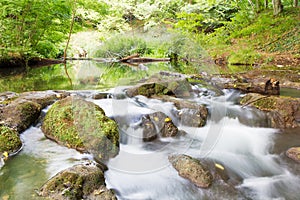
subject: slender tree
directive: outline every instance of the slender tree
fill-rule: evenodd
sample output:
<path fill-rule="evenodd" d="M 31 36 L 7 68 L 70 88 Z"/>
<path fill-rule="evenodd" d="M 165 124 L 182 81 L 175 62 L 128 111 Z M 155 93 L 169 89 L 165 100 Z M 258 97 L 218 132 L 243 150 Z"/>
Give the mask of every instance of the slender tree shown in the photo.
<path fill-rule="evenodd" d="M 273 11 L 274 15 L 277 15 L 283 11 L 283 6 L 281 2 L 281 0 L 272 0 L 273 6 Z"/>
<path fill-rule="evenodd" d="M 294 0 L 293 2 L 293 6 L 296 7 L 298 6 L 298 0 Z"/>
<path fill-rule="evenodd" d="M 265 0 L 264 3 L 265 8 L 268 8 L 268 0 Z"/>

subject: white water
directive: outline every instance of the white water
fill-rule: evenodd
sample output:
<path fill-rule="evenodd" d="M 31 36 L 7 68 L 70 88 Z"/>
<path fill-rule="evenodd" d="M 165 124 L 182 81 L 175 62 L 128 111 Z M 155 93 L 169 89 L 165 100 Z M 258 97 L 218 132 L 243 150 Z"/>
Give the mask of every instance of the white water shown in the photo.
<path fill-rule="evenodd" d="M 212 115 L 206 126 L 201 128 L 195 128 L 180 126 L 179 128 L 184 130 L 189 134 L 178 139 L 166 139 L 151 143 L 134 142 L 128 138 L 140 136 L 134 128 L 122 130 L 127 136 L 127 141 L 122 144 L 120 154 L 108 163 L 109 170 L 106 174 L 108 187 L 116 189 L 119 199 L 130 200 L 149 199 L 176 199 L 180 200 L 191 199 L 294 199 L 300 198 L 300 176 L 293 173 L 285 166 L 279 164 L 280 156 L 269 152 L 273 147 L 273 141 L 279 131 L 275 129 L 255 127 L 260 117 L 263 122 L 265 117 L 260 114 L 255 114 L 250 110 L 233 104 L 229 99 L 234 99 L 235 94 L 227 91 L 225 96 L 214 98 L 209 97 L 196 99 L 196 101 L 208 104 Z M 199 159 L 211 159 L 225 167 L 229 174 L 237 178 L 238 184 L 227 190 L 226 186 L 216 183 L 208 190 L 198 188 L 179 176 L 170 165 L 166 156 L 178 153 L 184 153 Z M 102 100 L 94 102 L 105 108 L 105 104 L 119 105 L 121 109 L 106 110 L 112 117 L 119 116 L 123 123 L 129 126 L 136 123 L 138 116 L 156 111 L 162 111 L 171 116 L 174 108 L 171 104 L 161 102 L 157 100 L 149 100 L 142 96 L 137 99 L 109 100 Z M 245 116 L 248 126 L 241 124 L 238 119 L 241 115 Z M 205 150 L 202 146 L 206 145 Z"/>

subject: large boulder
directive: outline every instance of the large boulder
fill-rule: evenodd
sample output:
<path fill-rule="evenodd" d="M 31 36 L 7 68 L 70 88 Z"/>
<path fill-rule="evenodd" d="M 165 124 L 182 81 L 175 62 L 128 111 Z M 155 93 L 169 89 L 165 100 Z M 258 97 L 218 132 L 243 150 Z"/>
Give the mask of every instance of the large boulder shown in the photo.
<path fill-rule="evenodd" d="M 197 187 L 206 188 L 210 187 L 213 181 L 213 177 L 209 170 L 206 169 L 200 161 L 189 156 L 185 155 L 181 154 L 183 155 L 177 155 L 169 156 L 169 160 L 174 168 L 178 171 L 178 173 L 180 176 L 189 180 L 197 186 Z"/>
<path fill-rule="evenodd" d="M 2 154 L 6 154 L 7 157 L 9 154 L 17 152 L 22 146 L 22 143 L 16 130 L 14 130 L 2 124 L 0 124 L 0 156 L 1 158 Z"/>
<path fill-rule="evenodd" d="M 106 116 L 102 108 L 93 103 L 76 96 L 71 96 L 54 103 L 47 113 L 42 125 L 42 129 L 46 137 L 51 139 L 61 144 L 71 148 L 74 148 L 80 151 L 92 153 L 95 158 L 101 161 L 106 160 L 117 155 L 119 150 L 119 135 L 117 123 Z"/>
<path fill-rule="evenodd" d="M 274 128 L 291 128 L 300 127 L 300 99 L 296 98 L 276 96 L 266 96 L 254 93 L 250 93 L 241 98 L 240 103 L 244 106 L 251 106 L 266 112 L 270 122 L 270 126 Z"/>
<path fill-rule="evenodd" d="M 76 165 L 60 172 L 50 179 L 39 189 L 38 194 L 43 197 L 50 198 L 48 199 L 65 200 L 89 199 L 100 200 L 115 200 L 117 199 L 113 191 L 106 188 L 104 174 L 102 170 L 96 166 L 91 164 L 83 164 L 79 165 Z"/>
<path fill-rule="evenodd" d="M 157 112 L 149 114 L 143 116 L 141 125 L 143 128 L 143 140 L 146 141 L 150 141 L 156 139 L 159 134 L 162 137 L 173 137 L 177 135 L 179 131 L 178 130 L 178 129 L 173 123 L 170 117 L 169 117 L 165 114 L 161 112 Z"/>
<path fill-rule="evenodd" d="M 293 147 L 291 148 L 286 151 L 286 155 L 290 158 L 294 160 L 299 163 L 300 163 L 300 147 Z"/>
<path fill-rule="evenodd" d="M 129 88 L 128 88 L 126 92 L 129 97 L 132 97 L 138 95 L 142 95 L 148 97 L 150 97 L 154 95 L 167 95 L 179 97 L 190 97 L 191 95 L 192 90 L 191 86 L 185 77 L 175 77 L 165 76 L 161 74 L 156 74 L 151 77 L 146 81 L 145 82 L 133 87 Z"/>

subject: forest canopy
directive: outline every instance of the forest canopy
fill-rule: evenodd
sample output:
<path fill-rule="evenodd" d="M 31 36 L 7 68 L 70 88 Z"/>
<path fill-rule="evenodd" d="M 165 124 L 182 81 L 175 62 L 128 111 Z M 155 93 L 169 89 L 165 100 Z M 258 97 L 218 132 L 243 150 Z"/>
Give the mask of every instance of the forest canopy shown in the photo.
<path fill-rule="evenodd" d="M 108 39 L 107 35 L 111 35 L 117 33 L 123 33 L 134 29 L 145 32 L 154 27 L 161 26 L 188 34 L 199 35 L 207 41 L 222 31 L 222 35 L 240 35 L 236 32 L 242 27 L 251 23 L 258 15 L 265 10 L 273 10 L 268 15 L 279 15 L 285 8 L 298 9 L 298 0 L 272 0 L 272 3 L 267 0 L 209 0 L 205 1 L 195 0 L 189 0 L 185 1 L 177 0 L 97 0 L 20 0 L 16 1 L 6 0 L 0 0 L 0 58 L 19 57 L 27 59 L 33 57 L 58 58 L 62 56 L 63 51 L 72 20 L 73 15 L 76 26 L 71 30 L 73 33 L 84 30 L 96 30 L 102 33 L 102 40 Z"/>

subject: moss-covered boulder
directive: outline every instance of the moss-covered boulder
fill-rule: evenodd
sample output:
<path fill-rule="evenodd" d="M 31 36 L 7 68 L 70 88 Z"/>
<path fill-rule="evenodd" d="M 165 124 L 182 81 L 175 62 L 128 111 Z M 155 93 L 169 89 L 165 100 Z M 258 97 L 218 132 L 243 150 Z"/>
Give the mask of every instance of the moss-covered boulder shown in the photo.
<path fill-rule="evenodd" d="M 21 132 L 28 128 L 31 124 L 37 120 L 40 114 L 41 110 L 41 106 L 35 102 L 24 99 L 16 99 L 7 105 L 3 107 L 0 108 L 0 121 L 2 121 L 7 126 L 17 130 L 19 132 Z"/>
<path fill-rule="evenodd" d="M 169 117 L 165 114 L 161 112 L 157 112 L 149 114 L 143 116 L 141 125 L 143 128 L 143 140 L 146 141 L 151 141 L 157 138 L 158 136 L 163 137 L 172 137 L 176 136 L 179 132 L 177 127 L 175 126 L 170 117 Z"/>
<path fill-rule="evenodd" d="M 43 122 L 42 127 L 45 136 L 65 146 L 76 149 L 80 151 L 89 152 L 93 154 L 96 159 L 105 160 L 118 154 L 119 148 L 119 135 L 117 123 L 106 116 L 103 110 L 98 106 L 79 97 L 71 96 L 54 103 L 47 113 Z"/>
<path fill-rule="evenodd" d="M 0 124 L 0 158 L 2 154 L 6 152 L 8 154 L 16 152 L 22 147 L 22 143 L 19 137 L 19 134 L 14 130 L 4 125 Z"/>
<path fill-rule="evenodd" d="M 113 192 L 105 187 L 105 181 L 104 174 L 102 170 L 96 166 L 91 164 L 82 164 L 80 165 L 76 165 L 61 172 L 60 172 L 50 179 L 39 189 L 38 194 L 43 197 L 50 199 L 63 200 L 91 199 L 99 199 L 115 200 L 117 199 Z"/>
<path fill-rule="evenodd" d="M 286 151 L 286 156 L 296 161 L 296 162 L 300 163 L 300 147 L 293 147 L 291 148 Z"/>
<path fill-rule="evenodd" d="M 213 181 L 213 177 L 209 170 L 206 169 L 200 161 L 189 156 L 185 155 L 181 154 L 183 155 L 177 155 L 169 156 L 169 160 L 174 168 L 178 171 L 178 173 L 180 176 L 189 180 L 197 186 L 197 187 L 206 188 L 210 187 Z"/>
<path fill-rule="evenodd" d="M 250 93 L 241 98 L 240 103 L 244 106 L 251 106 L 266 112 L 270 122 L 270 126 L 276 128 L 291 128 L 300 127 L 300 99 L 298 98 L 285 97 L 275 96 L 266 96 L 254 93 Z"/>
<path fill-rule="evenodd" d="M 179 97 L 190 97 L 191 95 L 192 90 L 191 86 L 185 77 L 175 77 L 165 76 L 161 74 L 156 74 L 151 77 L 146 81 L 145 82 L 133 87 L 129 88 L 128 88 L 126 92 L 129 97 L 132 97 L 138 95 L 142 95 L 148 97 L 150 97 L 154 95 L 167 95 Z"/>

